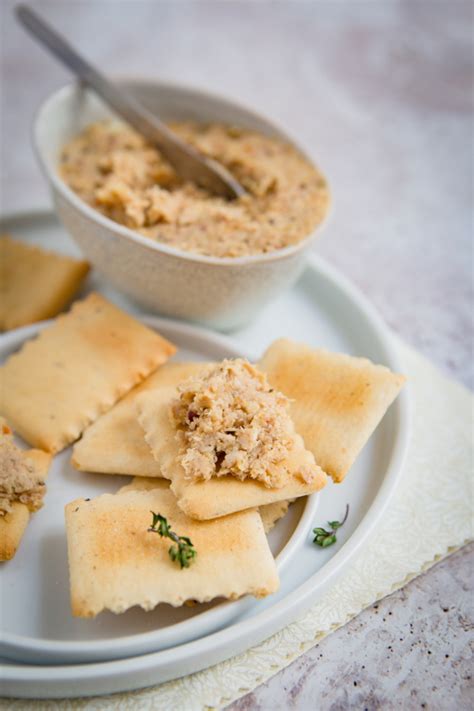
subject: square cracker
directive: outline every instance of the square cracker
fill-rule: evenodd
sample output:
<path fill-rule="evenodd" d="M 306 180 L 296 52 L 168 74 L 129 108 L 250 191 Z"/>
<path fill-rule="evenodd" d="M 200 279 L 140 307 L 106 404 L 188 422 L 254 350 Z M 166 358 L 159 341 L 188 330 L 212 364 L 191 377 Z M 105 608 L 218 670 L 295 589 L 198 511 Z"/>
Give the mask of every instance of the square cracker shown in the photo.
<path fill-rule="evenodd" d="M 30 513 L 27 506 L 19 502 L 14 502 L 12 506 L 12 511 L 0 517 L 0 561 L 3 562 L 12 559 L 16 553 L 29 521 Z"/>
<path fill-rule="evenodd" d="M 12 424 L 13 428 L 30 444 L 54 453 L 59 451 L 80 436 L 83 430 L 101 414 L 111 408 L 116 401 L 163 363 L 176 350 L 172 344 L 97 294 L 92 292 L 86 299 L 74 304 L 70 312 L 57 318 L 54 323 L 41 331 L 38 337 L 26 343 L 19 352 L 12 355 L 0 370 L 0 409 Z"/>
<path fill-rule="evenodd" d="M 138 418 L 154 457 L 160 463 L 163 475 L 171 480 L 171 488 L 177 498 L 179 506 L 187 515 L 200 520 L 212 519 L 238 511 L 311 494 L 319 490 L 326 484 L 327 476 L 315 462 L 313 455 L 305 449 L 302 438 L 295 432 L 293 448 L 287 461 L 280 464 L 287 472 L 286 484 L 278 488 L 268 488 L 259 481 L 248 479 L 241 481 L 230 475 L 219 477 L 214 477 L 207 481 L 192 482 L 186 478 L 184 470 L 177 460 L 180 454 L 180 445 L 176 438 L 176 430 L 171 421 L 169 406 L 172 399 L 177 396 L 176 388 L 162 388 L 143 393 L 137 398 Z M 310 467 L 315 472 L 312 479 L 308 484 L 300 475 L 302 468 Z"/>
<path fill-rule="evenodd" d="M 97 419 L 85 432 L 82 437 L 74 446 L 72 456 L 72 463 L 78 470 L 114 474 L 124 474 L 148 477 L 162 477 L 160 464 L 154 458 L 149 447 L 144 438 L 143 430 L 137 421 L 136 398 L 142 392 L 162 386 L 173 386 L 210 365 L 203 363 L 185 363 L 168 363 L 161 367 L 138 386 L 131 391 L 109 411 Z"/>
<path fill-rule="evenodd" d="M 55 316 L 64 309 L 76 293 L 89 270 L 89 264 L 85 261 L 47 251 L 41 248 L 15 240 L 4 234 L 0 239 L 0 331 L 12 329 Z"/>
<path fill-rule="evenodd" d="M 266 372 L 269 382 L 292 400 L 291 413 L 297 432 L 302 435 L 306 446 L 314 455 L 317 462 L 336 482 L 341 482 L 405 382 L 405 377 L 392 372 L 386 367 L 374 364 L 367 359 L 315 349 L 286 339 L 279 339 L 270 346 L 259 363 L 259 367 Z"/>
<path fill-rule="evenodd" d="M 264 505 L 259 507 L 259 512 L 261 516 L 265 532 L 265 533 L 269 533 L 278 521 L 285 516 L 288 510 L 289 506 L 293 501 L 293 499 L 289 500 L 284 500 Z"/>
<path fill-rule="evenodd" d="M 0 562 L 12 559 L 15 555 L 27 526 L 30 516 L 30 512 L 27 505 L 20 502 L 14 502 L 12 506 L 12 511 L 0 517 Z M 51 460 L 51 456 L 45 452 L 33 449 L 24 451 L 24 456 L 34 463 L 35 468 L 41 475 L 43 479 L 46 479 Z M 0 423 L 2 422 L 2 418 L 0 418 Z"/>
<path fill-rule="evenodd" d="M 161 489 L 169 489 L 170 481 L 163 478 L 135 476 L 130 482 L 119 489 L 117 493 L 122 493 L 130 491 Z"/>
<path fill-rule="evenodd" d="M 261 506 L 258 509 L 261 516 L 265 533 L 267 533 L 273 528 L 277 521 L 287 513 L 291 501 L 285 500 Z M 135 490 L 149 490 L 157 488 L 169 488 L 170 480 L 144 477 L 135 477 L 130 483 L 120 488 L 118 493 Z"/>
<path fill-rule="evenodd" d="M 105 494 L 89 502 L 79 499 L 67 505 L 66 516 L 72 611 L 75 616 L 94 617 L 105 608 L 119 614 L 136 604 L 149 611 L 161 602 L 179 606 L 190 600 L 204 602 L 220 597 L 235 599 L 245 594 L 262 597 L 276 591 L 279 583 L 275 562 L 271 554 L 258 511 L 252 510 L 212 521 L 200 522 L 190 519 L 178 508 L 175 497 L 170 490 L 155 488 L 151 490 L 128 491 L 114 495 Z M 198 554 L 188 568 L 182 568 L 171 560 L 168 553 L 171 541 L 147 530 L 151 523 L 151 511 L 164 515 L 176 533 L 190 538 Z"/>

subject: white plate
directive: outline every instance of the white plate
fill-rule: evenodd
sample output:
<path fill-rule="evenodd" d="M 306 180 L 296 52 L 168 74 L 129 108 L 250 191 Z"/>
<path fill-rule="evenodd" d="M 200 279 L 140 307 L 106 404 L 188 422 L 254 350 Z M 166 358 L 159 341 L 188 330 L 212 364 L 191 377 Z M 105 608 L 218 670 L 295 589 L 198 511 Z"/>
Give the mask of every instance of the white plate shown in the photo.
<path fill-rule="evenodd" d="M 175 608 L 169 605 L 160 605 L 149 613 L 136 606 L 120 616 L 106 611 L 93 621 L 73 618 L 70 609 L 67 554 L 64 521 L 64 506 L 78 497 L 94 497 L 105 492 L 113 493 L 130 481 L 130 477 L 80 473 L 70 463 L 71 447 L 54 457 L 48 476 L 48 490 L 41 513 L 32 517 L 18 553 L 13 560 L 0 567 L 0 583 L 2 594 L 0 600 L 0 655 L 14 660 L 41 664 L 104 661 L 133 656 L 177 645 L 205 635 L 228 624 L 241 613 L 260 608 L 263 603 L 249 597 L 233 602 L 217 602 L 187 607 Z M 172 360 L 203 360 L 214 361 L 229 357 L 247 356 L 245 352 L 234 347 L 224 338 L 188 325 L 154 317 L 140 317 L 144 322 L 177 345 L 179 353 Z M 290 507 L 289 515 L 280 520 L 268 536 L 281 574 L 304 541 L 313 521 L 319 495 L 302 498 Z M 27 340 L 37 335 L 49 322 L 44 322 L 0 336 L 0 362 Z"/>
<path fill-rule="evenodd" d="M 3 693 L 10 696 L 35 697 L 69 697 L 114 692 L 150 685 L 192 672 L 232 656 L 265 638 L 303 613 L 344 570 L 359 550 L 384 511 L 396 485 L 406 447 L 408 435 L 407 393 L 402 393 L 387 414 L 342 485 L 328 485 L 321 494 L 321 502 L 314 522 L 308 523 L 308 532 L 296 556 L 292 556 L 283 572 L 281 589 L 277 594 L 239 610 L 232 623 L 211 634 L 168 649 L 118 660 L 77 665 L 37 666 L 6 662 L 3 671 Z M 268 307 L 253 324 L 235 335 L 238 350 L 256 358 L 274 338 L 287 335 L 313 345 L 364 356 L 397 370 L 398 364 L 391 345 L 389 333 L 374 310 L 357 290 L 326 264 L 313 258 L 297 286 Z M 46 246 L 62 246 L 64 251 L 74 251 L 52 214 L 32 214 L 9 219 L 3 227 L 26 239 L 40 241 Z M 349 520 L 338 535 L 338 545 L 325 550 L 317 549 L 311 542 L 309 528 L 341 515 L 347 502 L 352 506 Z M 226 338 L 186 326 L 187 333 L 194 332 L 210 349 L 200 355 L 208 357 L 218 341 L 220 349 L 236 350 Z M 138 313 L 126 299 L 97 281 L 97 286 L 113 300 Z M 101 490 L 103 478 L 94 476 L 95 490 Z M 54 601 L 55 593 L 52 585 L 48 593 Z M 99 617 L 96 623 L 84 623 L 101 626 Z"/>

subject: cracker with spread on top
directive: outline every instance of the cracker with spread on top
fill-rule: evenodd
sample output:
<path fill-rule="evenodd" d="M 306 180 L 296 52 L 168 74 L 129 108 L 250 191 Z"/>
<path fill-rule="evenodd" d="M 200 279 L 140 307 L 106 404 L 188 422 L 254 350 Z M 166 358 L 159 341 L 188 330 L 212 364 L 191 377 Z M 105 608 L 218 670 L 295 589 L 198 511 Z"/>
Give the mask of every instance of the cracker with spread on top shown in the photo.
<path fill-rule="evenodd" d="M 86 261 L 47 251 L 39 247 L 16 240 L 7 235 L 1 235 L 0 240 L 0 295 L 0 331 L 5 331 L 53 317 L 64 309 L 77 292 L 90 267 Z"/>
<path fill-rule="evenodd" d="M 184 379 L 208 366 L 204 363 L 168 363 L 162 366 L 142 383 L 131 391 L 111 409 L 96 420 L 85 432 L 82 437 L 74 446 L 72 456 L 72 465 L 82 471 L 113 474 L 124 474 L 147 477 L 162 477 L 160 465 L 154 458 L 148 445 L 145 440 L 143 431 L 137 420 L 136 405 L 136 398 L 142 392 L 165 385 L 176 385 Z"/>
<path fill-rule="evenodd" d="M 96 293 L 91 293 L 87 298 L 74 304 L 68 313 L 59 317 L 9 358 L 0 370 L 0 411 L 6 416 L 20 436 L 33 446 L 55 453 L 77 439 L 88 425 L 169 358 L 175 351 L 175 347 L 162 337 Z"/>
<path fill-rule="evenodd" d="M 270 346 L 259 363 L 259 367 L 266 373 L 271 384 L 291 399 L 291 414 L 297 431 L 303 437 L 305 445 L 314 455 L 321 467 L 337 482 L 341 482 L 405 382 L 405 376 L 390 371 L 387 367 L 376 365 L 367 359 L 317 349 L 286 339 L 279 339 Z"/>
<path fill-rule="evenodd" d="M 146 439 L 156 460 L 160 463 L 163 475 L 171 480 L 171 488 L 177 498 L 179 506 L 186 514 L 196 519 L 205 520 L 220 517 L 230 513 L 307 495 L 318 491 L 324 487 L 327 479 L 326 475 L 316 463 L 313 456 L 304 446 L 302 438 L 293 431 L 289 456 L 275 467 L 282 480 L 278 487 L 269 487 L 260 481 L 249 478 L 239 479 L 230 475 L 195 481 L 189 479 L 179 461 L 182 451 L 170 413 L 171 404 L 178 394 L 176 388 L 161 388 L 141 394 L 137 401 L 139 421 L 144 430 Z"/>
<path fill-rule="evenodd" d="M 114 495 L 104 494 L 91 501 L 79 499 L 66 505 L 66 517 L 72 613 L 80 617 L 94 617 L 105 609 L 121 614 L 134 605 L 149 611 L 164 602 L 178 607 L 190 600 L 205 602 L 219 597 L 233 599 L 249 594 L 260 598 L 278 590 L 279 581 L 275 563 L 266 538 L 260 516 L 256 509 L 206 522 L 192 520 L 180 510 L 171 490 L 156 488 L 151 490 L 126 491 Z M 190 539 L 197 554 L 188 567 L 182 568 L 169 556 L 170 540 L 148 530 L 152 522 L 152 512 L 162 515 L 175 533 Z"/>
<path fill-rule="evenodd" d="M 0 562 L 12 559 L 15 555 L 27 526 L 31 513 L 41 508 L 45 489 L 44 481 L 47 475 L 52 456 L 40 450 L 22 450 L 14 443 L 12 433 L 4 418 L 0 418 Z"/>

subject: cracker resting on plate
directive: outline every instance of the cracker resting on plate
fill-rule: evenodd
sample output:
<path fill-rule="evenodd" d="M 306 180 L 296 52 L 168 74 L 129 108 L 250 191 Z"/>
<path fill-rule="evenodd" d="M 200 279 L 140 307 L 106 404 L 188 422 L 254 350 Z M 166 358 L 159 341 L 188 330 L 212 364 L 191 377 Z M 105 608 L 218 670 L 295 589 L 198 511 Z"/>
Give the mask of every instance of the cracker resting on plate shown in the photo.
<path fill-rule="evenodd" d="M 296 429 L 302 436 L 306 446 L 314 455 L 320 466 L 337 482 L 341 482 L 405 382 L 405 376 L 394 373 L 384 366 L 376 365 L 367 359 L 317 349 L 286 339 L 279 339 L 269 346 L 258 366 L 266 372 L 270 383 L 292 400 L 291 413 Z"/>
<path fill-rule="evenodd" d="M 259 512 L 261 516 L 265 532 L 265 533 L 269 533 L 278 521 L 285 516 L 291 503 L 293 502 L 293 498 L 289 500 L 285 500 L 279 501 L 258 507 Z"/>
<path fill-rule="evenodd" d="M 146 491 L 156 489 L 169 489 L 170 483 L 168 479 L 153 477 L 144 477 L 136 476 L 130 482 L 119 489 L 117 493 L 122 493 L 130 491 L 144 490 Z"/>
<path fill-rule="evenodd" d="M 292 500 L 288 501 L 281 501 L 266 505 L 260 506 L 258 510 L 262 519 L 265 533 L 268 533 L 274 526 L 278 520 L 284 516 L 287 512 Z M 151 490 L 157 488 L 168 489 L 170 484 L 169 480 L 164 479 L 141 477 L 137 476 L 128 484 L 120 488 L 118 493 L 136 490 Z"/>
<path fill-rule="evenodd" d="M 200 522 L 190 519 L 179 509 L 172 491 L 160 488 L 152 490 L 127 491 L 113 495 L 105 494 L 90 501 L 79 499 L 66 505 L 66 516 L 72 611 L 75 616 L 93 617 L 106 609 L 120 614 L 136 604 L 149 611 L 161 602 L 179 606 L 190 600 L 204 602 L 219 597 L 234 599 L 246 594 L 262 597 L 278 590 L 279 581 L 275 563 L 267 542 L 260 515 L 255 509 L 211 521 Z M 189 567 L 181 569 L 169 556 L 170 540 L 148 531 L 151 522 L 151 511 L 162 514 L 177 534 L 190 538 L 198 554 Z"/>
<path fill-rule="evenodd" d="M 13 428 L 30 444 L 53 453 L 57 452 L 78 438 L 84 429 L 102 413 L 110 409 L 116 401 L 168 359 L 175 351 L 174 346 L 159 335 L 97 294 L 93 293 L 82 301 L 76 302 L 68 313 L 59 317 L 8 359 L 0 371 L 0 410 L 12 424 Z"/>
<path fill-rule="evenodd" d="M 209 363 L 168 363 L 162 366 L 142 383 L 131 391 L 111 409 L 96 420 L 85 432 L 82 437 L 74 446 L 72 456 L 72 465 L 82 471 L 150 477 L 162 477 L 160 466 L 153 456 L 149 447 L 144 438 L 143 430 L 137 421 L 136 398 L 141 393 L 164 385 L 173 386 L 204 368 L 209 368 Z"/>
<path fill-rule="evenodd" d="M 9 330 L 55 316 L 65 308 L 76 293 L 89 270 L 89 266 L 86 261 L 59 254 L 13 239 L 7 235 L 1 235 L 0 240 L 0 331 Z"/>
<path fill-rule="evenodd" d="M 14 492 L 0 479 L 0 497 L 6 496 L 8 501 L 13 493 L 13 499 L 9 502 L 10 510 L 0 516 L 0 562 L 12 559 L 15 555 L 27 526 L 30 517 L 30 513 L 41 506 L 41 502 L 21 502 L 20 497 L 22 492 L 18 491 Z M 4 451 L 6 461 L 2 461 L 1 474 L 7 478 L 10 474 L 9 467 L 14 465 L 12 461 L 11 452 L 4 450 L 4 445 L 14 448 L 15 457 L 20 457 L 20 461 L 26 461 L 31 468 L 34 476 L 42 481 L 46 479 L 52 456 L 40 450 L 22 450 L 14 444 L 11 431 L 4 419 L 0 417 L 0 455 L 3 459 Z M 44 494 L 44 487 L 41 493 L 41 498 Z"/>
<path fill-rule="evenodd" d="M 180 447 L 169 412 L 170 404 L 177 394 L 176 388 L 160 388 L 142 394 L 137 398 L 138 418 L 154 456 L 161 466 L 163 475 L 171 480 L 171 488 L 177 498 L 180 508 L 191 517 L 202 520 L 210 519 L 226 515 L 233 512 L 307 495 L 320 490 L 326 483 L 327 477 L 320 467 L 316 464 L 313 455 L 305 449 L 302 438 L 295 432 L 290 458 L 281 464 L 287 474 L 287 481 L 279 488 L 270 488 L 258 481 L 247 479 L 241 481 L 231 475 L 211 479 L 207 481 L 191 481 L 185 477 L 184 469 L 177 460 L 180 454 Z M 299 476 L 300 472 L 309 468 L 313 473 L 310 482 Z"/>

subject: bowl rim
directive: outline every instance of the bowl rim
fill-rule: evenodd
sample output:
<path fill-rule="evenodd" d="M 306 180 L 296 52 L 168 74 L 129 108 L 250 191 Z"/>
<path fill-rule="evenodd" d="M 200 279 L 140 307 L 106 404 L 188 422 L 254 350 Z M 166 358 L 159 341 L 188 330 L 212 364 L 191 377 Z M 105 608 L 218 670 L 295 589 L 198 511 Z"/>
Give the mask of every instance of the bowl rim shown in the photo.
<path fill-rule="evenodd" d="M 78 211 L 91 220 L 98 223 L 103 229 L 111 231 L 153 252 L 162 253 L 177 259 L 216 266 L 242 266 L 264 264 L 270 262 L 283 260 L 305 250 L 328 223 L 328 219 L 332 211 L 332 196 L 331 192 L 327 211 L 320 223 L 303 239 L 293 245 L 266 253 L 236 257 L 216 257 L 179 249 L 151 239 L 125 226 L 115 222 L 87 204 L 63 181 L 58 172 L 52 170 L 43 154 L 43 149 L 39 136 L 39 129 L 48 110 L 56 103 L 74 92 L 83 91 L 92 91 L 79 82 L 72 81 L 48 95 L 39 105 L 34 115 L 31 131 L 34 150 L 44 174 L 55 190 Z M 227 96 L 196 87 L 172 81 L 156 80 L 146 77 L 119 75 L 112 78 L 120 84 L 146 85 L 173 91 L 191 94 L 226 104 L 241 110 L 257 120 L 265 122 L 268 126 L 290 143 L 299 151 L 316 167 L 312 158 L 279 123 Z"/>

